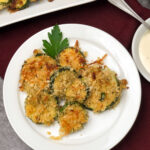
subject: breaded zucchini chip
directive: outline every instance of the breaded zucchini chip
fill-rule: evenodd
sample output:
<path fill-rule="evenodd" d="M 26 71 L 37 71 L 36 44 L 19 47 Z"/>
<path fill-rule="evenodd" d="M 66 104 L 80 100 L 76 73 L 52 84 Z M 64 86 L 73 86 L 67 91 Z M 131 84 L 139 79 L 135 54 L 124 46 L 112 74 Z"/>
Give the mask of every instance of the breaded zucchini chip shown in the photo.
<path fill-rule="evenodd" d="M 25 102 L 25 108 L 26 116 L 31 119 L 34 123 L 39 124 L 51 125 L 54 121 L 57 116 L 58 112 L 58 107 L 57 100 L 52 96 L 47 93 L 48 92 L 43 91 L 38 94 L 36 95 L 28 95 Z"/>
<path fill-rule="evenodd" d="M 11 0 L 11 2 L 9 6 L 9 9 L 12 10 L 20 10 L 24 9 L 29 6 L 29 2 L 31 1 L 28 0 Z"/>
<path fill-rule="evenodd" d="M 116 105 L 115 104 L 119 103 L 121 94 L 122 93 L 122 89 L 127 87 L 126 86 L 127 82 L 123 85 L 122 86 L 122 81 L 119 81 L 115 72 L 111 71 L 108 67 L 104 66 L 94 66 L 89 66 L 89 68 L 85 68 L 87 69 L 81 72 L 84 74 L 84 79 L 87 84 L 89 84 L 90 88 L 90 95 L 88 99 L 84 103 L 86 107 L 94 111 L 95 112 L 101 112 L 106 110 L 107 109 L 111 108 Z"/>
<path fill-rule="evenodd" d="M 116 78 L 118 81 L 117 81 L 120 88 L 120 95 L 117 97 L 115 99 L 108 107 L 107 105 L 107 109 L 110 109 L 116 107 L 117 105 L 120 101 L 121 96 L 123 89 L 127 89 L 128 88 L 127 85 L 128 84 L 126 79 L 119 80 Z"/>
<path fill-rule="evenodd" d="M 52 76 L 50 78 L 50 93 L 54 95 L 59 97 L 60 98 L 64 98 L 66 94 L 65 94 L 67 89 L 77 77 L 77 72 L 76 74 L 75 70 L 72 69 L 67 67 L 62 67 L 64 68 L 59 68 L 58 70 L 54 72 Z"/>
<path fill-rule="evenodd" d="M 73 102 L 75 103 L 68 103 L 66 104 L 61 108 L 60 113 L 58 117 L 58 119 L 60 126 L 60 135 L 63 136 L 64 136 L 79 130 L 83 128 L 84 124 L 87 123 L 88 119 L 88 114 L 86 110 L 78 103 L 76 102 L 77 103 Z"/>
<path fill-rule="evenodd" d="M 53 72 L 53 71 L 57 69 L 56 62 L 55 60 L 41 52 L 42 51 L 36 50 L 34 52 L 34 56 L 33 56 L 25 61 L 24 65 L 22 66 L 20 78 L 20 90 L 23 91 L 27 92 L 28 94 L 32 94 L 40 91 L 49 87 L 48 85 L 49 79 L 49 78 Z"/>
<path fill-rule="evenodd" d="M 93 65 L 86 65 L 84 68 L 80 69 L 79 73 L 82 77 L 82 80 L 91 88 L 95 86 L 98 78 L 96 78 L 101 76 L 101 71 L 103 68 L 103 66 L 99 64 L 95 64 Z"/>
<path fill-rule="evenodd" d="M 0 10 L 4 9 L 4 8 L 8 7 L 11 1 L 12 0 L 0 0 Z"/>
<path fill-rule="evenodd" d="M 0 10 L 1 10 L 7 7 L 7 5 L 4 5 L 0 4 Z"/>
<path fill-rule="evenodd" d="M 85 58 L 81 51 L 76 48 L 72 47 L 68 48 L 67 48 L 60 53 L 58 59 L 60 66 L 65 67 L 65 66 L 70 67 L 76 70 L 78 70 L 84 66 L 86 62 Z"/>
<path fill-rule="evenodd" d="M 82 103 L 88 98 L 89 94 L 89 89 L 87 85 L 83 82 L 81 78 L 76 78 L 71 85 L 67 88 L 66 93 L 66 100 L 69 101 L 76 101 L 80 103 Z"/>

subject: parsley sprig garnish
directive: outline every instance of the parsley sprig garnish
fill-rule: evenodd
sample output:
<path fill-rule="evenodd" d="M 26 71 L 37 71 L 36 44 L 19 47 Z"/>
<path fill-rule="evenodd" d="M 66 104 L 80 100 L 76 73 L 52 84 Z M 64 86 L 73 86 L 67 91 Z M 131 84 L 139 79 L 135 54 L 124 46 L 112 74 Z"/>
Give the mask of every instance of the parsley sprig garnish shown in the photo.
<path fill-rule="evenodd" d="M 69 43 L 67 38 L 66 37 L 63 41 L 63 36 L 58 25 L 55 25 L 52 30 L 50 34 L 48 31 L 48 35 L 49 41 L 45 40 L 43 40 L 43 47 L 44 45 L 43 51 L 48 55 L 55 59 L 62 50 L 68 47 L 69 47 Z"/>

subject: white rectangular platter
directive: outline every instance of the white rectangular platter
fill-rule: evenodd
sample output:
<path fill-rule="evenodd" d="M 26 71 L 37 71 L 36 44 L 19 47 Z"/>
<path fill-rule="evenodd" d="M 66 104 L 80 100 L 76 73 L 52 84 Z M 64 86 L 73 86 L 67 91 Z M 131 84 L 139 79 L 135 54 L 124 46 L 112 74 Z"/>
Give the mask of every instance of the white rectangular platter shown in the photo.
<path fill-rule="evenodd" d="M 96 0 L 55 0 L 52 2 L 48 2 L 48 0 L 38 0 L 40 1 L 30 4 L 30 6 L 29 7 L 23 10 L 13 13 L 8 12 L 8 10 L 7 9 L 0 11 L 0 27 L 3 27 L 10 24 L 24 20 L 38 16 L 49 13 L 53 12 L 67 8 L 80 5 L 83 4 L 95 1 Z"/>

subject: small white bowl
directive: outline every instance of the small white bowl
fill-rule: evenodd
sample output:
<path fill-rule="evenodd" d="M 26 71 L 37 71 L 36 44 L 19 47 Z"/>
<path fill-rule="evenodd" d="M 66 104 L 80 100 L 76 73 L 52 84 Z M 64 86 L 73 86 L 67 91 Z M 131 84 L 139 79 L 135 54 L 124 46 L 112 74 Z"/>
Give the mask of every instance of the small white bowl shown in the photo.
<path fill-rule="evenodd" d="M 132 55 L 137 67 L 139 71 L 145 79 L 149 81 L 150 83 L 150 75 L 141 62 L 139 55 L 139 44 L 142 37 L 148 29 L 142 24 L 141 24 L 135 33 L 133 38 L 132 45 Z M 150 18 L 145 21 L 150 24 Z"/>

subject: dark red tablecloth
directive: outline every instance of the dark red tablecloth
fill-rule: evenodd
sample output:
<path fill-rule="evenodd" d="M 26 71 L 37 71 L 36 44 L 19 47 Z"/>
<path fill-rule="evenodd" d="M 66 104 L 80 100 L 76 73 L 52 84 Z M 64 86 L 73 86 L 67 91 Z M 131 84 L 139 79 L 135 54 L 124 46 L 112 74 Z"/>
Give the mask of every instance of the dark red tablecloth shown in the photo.
<path fill-rule="evenodd" d="M 131 45 L 133 36 L 136 30 L 140 23 L 132 17 L 115 7 L 110 4 L 105 0 L 100 0 L 95 2 L 76 7 L 45 15 L 28 20 L 11 25 L 1 28 L 0 29 L 0 76 L 3 78 L 8 64 L 10 60 L 14 53 L 21 44 L 28 38 L 32 35 L 41 30 L 55 24 L 72 23 L 77 23 L 90 25 L 98 28 L 103 30 L 107 32 L 119 40 L 127 49 L 131 54 Z M 125 138 L 113 149 L 116 150 L 150 150 L 150 84 L 141 76 L 142 88 L 142 99 L 141 108 L 137 119 L 134 125 L 131 130 Z M 146 19 L 150 17 L 150 10 L 144 8 L 135 0 L 126 0 L 142 18 Z M 13 79 L 13 73 L 12 76 Z"/>

